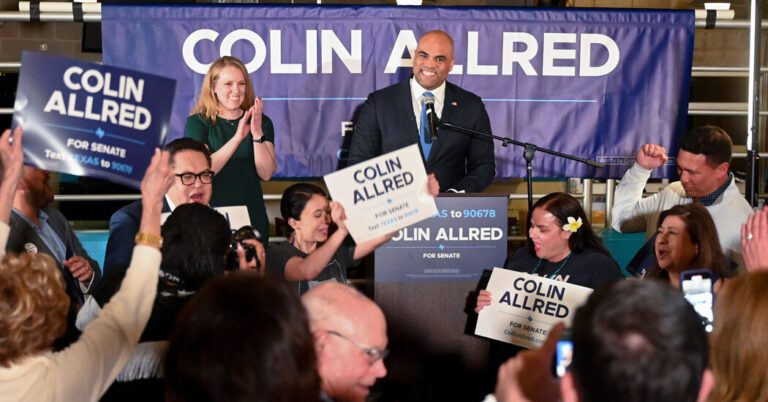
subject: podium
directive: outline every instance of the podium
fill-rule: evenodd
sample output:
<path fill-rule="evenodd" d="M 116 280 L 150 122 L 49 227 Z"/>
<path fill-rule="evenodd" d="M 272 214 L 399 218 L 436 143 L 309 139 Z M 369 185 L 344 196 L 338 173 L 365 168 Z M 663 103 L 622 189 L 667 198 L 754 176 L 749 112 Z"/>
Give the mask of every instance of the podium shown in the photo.
<path fill-rule="evenodd" d="M 388 243 L 378 249 L 375 254 L 374 297 L 385 313 L 389 340 L 390 355 L 385 362 L 388 370 L 387 378 L 380 380 L 380 400 L 419 401 L 450 400 L 481 400 L 495 383 L 496 373 L 487 371 L 489 340 L 474 336 L 474 299 L 469 295 L 475 292 L 484 270 L 503 266 L 507 253 L 507 224 L 508 200 L 507 196 L 461 195 L 442 195 L 436 199 L 439 215 L 402 230 Z"/>

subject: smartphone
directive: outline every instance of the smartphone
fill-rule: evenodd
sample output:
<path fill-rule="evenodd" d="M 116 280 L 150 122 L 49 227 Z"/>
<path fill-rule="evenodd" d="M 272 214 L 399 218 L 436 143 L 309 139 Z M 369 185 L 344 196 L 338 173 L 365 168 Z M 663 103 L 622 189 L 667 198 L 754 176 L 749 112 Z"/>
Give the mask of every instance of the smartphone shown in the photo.
<path fill-rule="evenodd" d="M 566 329 L 562 334 L 556 345 L 556 350 L 553 363 L 553 374 L 558 378 L 562 378 L 568 370 L 572 361 L 573 351 L 573 344 L 570 338 L 570 330 Z"/>
<path fill-rule="evenodd" d="M 682 271 L 680 277 L 681 289 L 686 300 L 693 305 L 695 311 L 701 316 L 704 327 L 707 332 L 711 332 L 713 328 L 714 316 L 713 310 L 714 302 L 714 297 L 712 289 L 713 283 L 711 271 L 704 269 Z"/>

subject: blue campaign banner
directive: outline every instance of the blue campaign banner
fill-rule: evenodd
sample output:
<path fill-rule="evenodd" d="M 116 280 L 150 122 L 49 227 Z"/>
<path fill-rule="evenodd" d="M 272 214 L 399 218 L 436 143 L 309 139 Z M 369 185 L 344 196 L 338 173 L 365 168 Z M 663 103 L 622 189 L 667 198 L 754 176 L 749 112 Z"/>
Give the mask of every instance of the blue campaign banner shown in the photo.
<path fill-rule="evenodd" d="M 24 143 L 25 163 L 44 169 L 81 176 L 91 176 L 138 188 L 155 148 L 161 144 L 168 130 L 175 88 L 175 80 L 129 70 L 38 53 L 23 52 L 12 125 L 22 127 L 24 131 Z"/>
<path fill-rule="evenodd" d="M 401 230 L 388 242 L 375 251 L 375 283 L 396 282 L 419 282 L 478 281 L 484 270 L 503 266 L 507 255 L 507 224 L 508 198 L 504 196 L 440 196 L 435 199 L 438 211 L 435 216 Z"/>
<path fill-rule="evenodd" d="M 353 130 L 355 110 L 371 92 L 410 77 L 413 54 L 419 35 L 439 27 L 454 38 L 456 63 L 448 80 L 483 97 L 496 135 L 607 163 L 602 170 L 539 153 L 534 162 L 534 177 L 620 177 L 632 162 L 639 147 L 645 143 L 659 143 L 676 155 L 678 137 L 685 131 L 694 34 L 693 10 L 547 9 L 407 7 L 374 7 L 243 5 L 127 6 L 104 4 L 102 12 L 104 62 L 169 76 L 178 80 L 171 136 L 182 135 L 185 120 L 194 104 L 209 64 L 222 55 L 234 55 L 246 63 L 257 93 L 264 98 L 265 113 L 271 117 L 276 128 L 277 177 L 319 177 L 338 169 L 345 156 L 344 146 Z M 497 178 L 523 177 L 526 173 L 521 149 L 496 146 Z M 675 174 L 672 165 L 661 176 Z"/>

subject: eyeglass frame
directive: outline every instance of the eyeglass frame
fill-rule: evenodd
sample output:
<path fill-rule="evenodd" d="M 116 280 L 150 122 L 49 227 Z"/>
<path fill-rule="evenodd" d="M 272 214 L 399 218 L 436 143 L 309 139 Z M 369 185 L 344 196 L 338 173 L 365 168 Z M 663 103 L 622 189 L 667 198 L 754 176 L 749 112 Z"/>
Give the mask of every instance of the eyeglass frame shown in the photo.
<path fill-rule="evenodd" d="M 353 344 L 364 353 L 368 362 L 372 367 L 377 361 L 385 359 L 389 354 L 390 350 L 386 348 L 382 350 L 374 347 L 365 346 L 360 344 L 354 340 L 336 331 L 332 330 L 325 330 L 325 332 L 329 334 L 334 335 L 340 338 L 348 341 Z"/>
<path fill-rule="evenodd" d="M 203 184 L 211 184 L 215 174 L 214 170 L 208 169 L 196 174 L 189 172 L 182 173 L 178 174 L 174 174 L 180 179 L 182 185 L 187 186 L 192 186 L 199 180 Z M 194 178 L 192 182 L 188 184 L 184 182 L 184 176 L 193 176 Z M 210 175 L 210 180 L 206 183 L 203 179 L 203 175 Z"/>

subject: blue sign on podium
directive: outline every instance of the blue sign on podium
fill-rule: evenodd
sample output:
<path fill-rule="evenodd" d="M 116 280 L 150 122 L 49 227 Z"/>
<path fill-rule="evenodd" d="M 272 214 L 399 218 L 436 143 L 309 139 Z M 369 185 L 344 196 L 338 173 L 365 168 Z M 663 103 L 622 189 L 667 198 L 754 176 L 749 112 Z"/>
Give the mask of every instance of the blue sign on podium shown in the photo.
<path fill-rule="evenodd" d="M 138 188 L 145 169 L 149 164 L 154 148 L 160 145 L 167 133 L 176 85 L 175 80 L 139 72 L 38 53 L 24 52 L 14 108 L 13 127 L 20 126 L 24 129 L 24 143 L 25 163 L 44 169 L 81 176 L 91 176 Z"/>
<path fill-rule="evenodd" d="M 392 240 L 375 251 L 375 283 L 394 282 L 469 281 L 479 279 L 483 271 L 496 267 L 503 267 L 507 254 L 507 232 L 508 198 L 504 196 L 472 196 L 457 195 L 436 197 L 438 213 L 433 217 L 399 231 Z"/>

